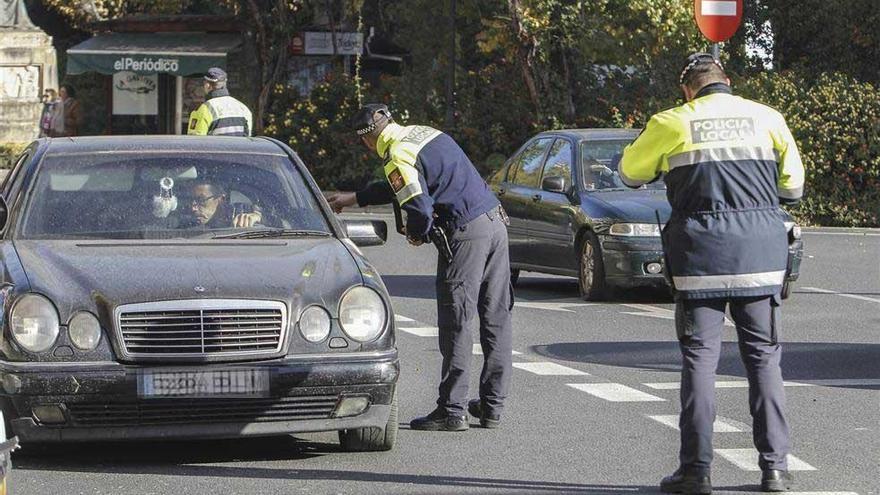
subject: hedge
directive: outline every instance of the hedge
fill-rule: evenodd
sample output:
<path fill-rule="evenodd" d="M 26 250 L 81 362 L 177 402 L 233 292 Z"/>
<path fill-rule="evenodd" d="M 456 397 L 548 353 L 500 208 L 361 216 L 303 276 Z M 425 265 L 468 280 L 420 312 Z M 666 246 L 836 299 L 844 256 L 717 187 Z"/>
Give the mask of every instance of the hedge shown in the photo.
<path fill-rule="evenodd" d="M 0 169 L 7 169 L 13 166 L 17 157 L 22 153 L 29 143 L 24 142 L 20 143 L 14 142 L 7 142 L 5 143 L 0 143 Z"/>
<path fill-rule="evenodd" d="M 823 74 L 812 83 L 805 83 L 796 73 L 766 73 L 752 78 L 736 87 L 739 94 L 773 106 L 784 115 L 799 147 L 806 170 L 805 200 L 792 212 L 804 223 L 829 226 L 863 227 L 880 227 L 880 125 L 880 89 L 868 83 L 861 83 L 844 74 Z"/>

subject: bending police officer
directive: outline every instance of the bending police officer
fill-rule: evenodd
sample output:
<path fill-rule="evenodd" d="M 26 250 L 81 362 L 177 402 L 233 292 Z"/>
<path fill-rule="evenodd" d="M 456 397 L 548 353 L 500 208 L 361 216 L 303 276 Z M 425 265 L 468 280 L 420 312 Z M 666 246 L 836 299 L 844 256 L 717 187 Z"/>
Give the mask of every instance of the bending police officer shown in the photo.
<path fill-rule="evenodd" d="M 720 352 L 725 310 L 728 306 L 738 334 L 740 353 L 748 373 L 750 409 L 763 491 L 784 491 L 792 482 L 786 465 L 790 442 L 780 364 L 781 349 L 778 343 L 780 293 L 786 270 L 788 241 L 779 203 L 799 201 L 803 193 L 804 171 L 798 149 L 783 117 L 775 110 L 732 94 L 730 83 L 720 63 L 707 53 L 691 54 L 679 78 L 686 103 L 653 116 L 638 139 L 625 149 L 619 168 L 622 181 L 635 188 L 663 176 L 673 212 L 662 234 L 668 266 L 676 294 L 676 328 L 682 355 L 679 469 L 661 481 L 661 490 L 671 493 L 711 493 L 710 469 L 713 453 L 711 442 L 715 416 L 714 383 Z"/>
<path fill-rule="evenodd" d="M 230 95 L 227 86 L 227 74 L 221 68 L 210 68 L 204 77 L 204 88 L 206 95 L 206 101 L 197 109 L 191 113 L 188 128 L 188 134 L 196 135 L 251 136 L 252 127 L 252 113 L 244 104 Z"/>
<path fill-rule="evenodd" d="M 428 241 L 429 232 L 436 224 L 445 231 L 452 253 L 451 260 L 438 255 L 436 284 L 439 337 L 439 345 L 443 361 L 436 409 L 426 416 L 412 420 L 411 428 L 421 430 L 462 431 L 469 429 L 465 409 L 478 418 L 483 427 L 498 427 L 510 384 L 512 343 L 511 312 L 513 302 L 508 253 L 507 218 L 497 199 L 463 151 L 450 136 L 428 126 L 403 126 L 396 124 L 385 105 L 369 104 L 360 110 L 354 120 L 355 129 L 365 145 L 385 160 L 384 172 L 387 180 L 374 182 L 356 193 L 338 193 L 328 198 L 334 210 L 339 211 L 346 206 L 387 204 L 396 201 L 407 214 L 405 230 L 410 244 L 419 245 Z M 478 319 L 481 346 L 485 359 L 480 378 L 479 399 L 468 401 L 468 380 L 473 347 L 470 327 Z"/>

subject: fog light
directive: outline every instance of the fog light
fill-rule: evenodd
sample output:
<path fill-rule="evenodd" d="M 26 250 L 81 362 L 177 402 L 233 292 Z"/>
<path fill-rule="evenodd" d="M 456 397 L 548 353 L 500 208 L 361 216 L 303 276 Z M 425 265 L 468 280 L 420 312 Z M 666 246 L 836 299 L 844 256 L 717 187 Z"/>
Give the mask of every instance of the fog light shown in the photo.
<path fill-rule="evenodd" d="M 365 411 L 369 405 L 369 397 L 344 397 L 339 400 L 333 415 L 335 417 L 346 417 L 359 415 Z"/>
<path fill-rule="evenodd" d="M 62 424 L 66 422 L 63 411 L 60 405 L 56 404 L 51 405 L 46 405 L 34 406 L 32 409 L 33 416 L 40 424 Z"/>
<path fill-rule="evenodd" d="M 659 263 L 655 262 L 651 262 L 646 264 L 645 268 L 647 272 L 648 273 L 653 275 L 658 274 L 662 271 L 662 265 Z"/>
<path fill-rule="evenodd" d="M 22 386 L 22 382 L 20 378 L 14 375 L 10 374 L 3 374 L 0 382 L 4 390 L 7 394 L 15 394 L 19 392 Z"/>

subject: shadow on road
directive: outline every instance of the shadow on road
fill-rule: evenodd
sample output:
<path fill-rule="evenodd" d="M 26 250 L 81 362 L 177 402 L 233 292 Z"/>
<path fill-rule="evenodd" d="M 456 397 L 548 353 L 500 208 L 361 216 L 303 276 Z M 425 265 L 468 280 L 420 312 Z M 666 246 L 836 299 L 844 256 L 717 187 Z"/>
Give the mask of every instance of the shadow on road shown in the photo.
<path fill-rule="evenodd" d="M 880 384 L 874 382 L 880 378 L 880 369 L 877 365 L 880 360 L 880 344 L 844 343 L 816 343 L 795 342 L 782 344 L 783 351 L 782 366 L 784 379 L 791 381 L 828 380 L 871 380 L 871 383 L 819 383 L 827 386 L 879 390 Z M 656 341 L 652 342 L 575 342 L 533 346 L 532 351 L 540 355 L 559 360 L 670 372 L 679 373 L 681 357 L 677 341 Z M 718 367 L 718 375 L 746 377 L 745 370 L 740 359 L 738 343 L 726 342 L 722 344 L 722 353 Z"/>
<path fill-rule="evenodd" d="M 516 296 L 518 300 L 537 301 L 551 301 L 579 299 L 578 286 L 576 279 L 561 277 L 540 277 L 522 276 L 516 286 Z M 396 297 L 426 299 L 434 300 L 436 296 L 435 283 L 435 277 L 431 275 L 383 275 L 382 278 L 391 296 Z M 672 298 L 664 289 L 640 288 L 614 290 L 605 301 L 610 302 L 655 303 L 672 303 Z"/>

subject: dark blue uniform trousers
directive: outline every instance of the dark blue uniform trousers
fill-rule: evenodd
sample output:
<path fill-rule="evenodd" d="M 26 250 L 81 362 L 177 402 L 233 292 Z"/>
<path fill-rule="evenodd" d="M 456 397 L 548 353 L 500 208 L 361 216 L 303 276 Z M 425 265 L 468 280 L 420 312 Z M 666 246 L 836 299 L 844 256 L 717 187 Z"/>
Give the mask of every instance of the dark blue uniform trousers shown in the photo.
<path fill-rule="evenodd" d="M 438 311 L 439 347 L 443 359 L 438 405 L 449 414 L 463 415 L 467 405 L 470 368 L 473 357 L 472 328 L 478 324 L 484 362 L 480 379 L 479 395 L 489 413 L 500 414 L 509 391 L 512 366 L 512 336 L 511 311 L 513 303 L 506 226 L 494 208 L 490 213 L 481 215 L 464 226 L 450 233 L 450 243 L 453 253 L 452 263 L 448 263 L 443 256 L 439 256 L 436 281 Z"/>
<path fill-rule="evenodd" d="M 780 301 L 777 295 L 761 297 L 737 297 L 725 299 L 679 300 L 676 307 L 676 325 L 682 356 L 680 432 L 681 436 L 680 465 L 685 470 L 696 473 L 708 473 L 713 456 L 712 443 L 713 424 L 716 416 L 715 399 L 715 375 L 720 355 L 725 311 L 728 305 L 738 333 L 740 355 L 747 371 L 750 410 L 753 420 L 753 440 L 759 454 L 759 465 L 761 469 L 787 470 L 787 455 L 790 449 L 789 428 L 785 415 L 785 396 L 780 366 L 781 348 L 777 341 Z"/>

